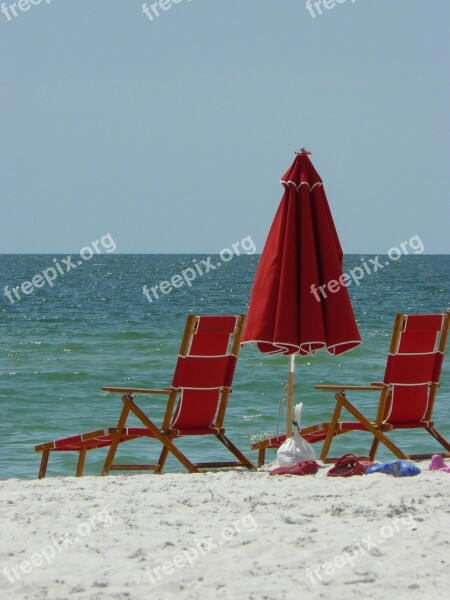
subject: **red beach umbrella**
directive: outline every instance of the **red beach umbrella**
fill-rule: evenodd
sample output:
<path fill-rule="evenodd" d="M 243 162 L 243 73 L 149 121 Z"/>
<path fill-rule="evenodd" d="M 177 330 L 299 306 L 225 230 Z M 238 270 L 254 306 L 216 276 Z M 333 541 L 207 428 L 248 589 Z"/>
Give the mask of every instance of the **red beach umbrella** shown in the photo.
<path fill-rule="evenodd" d="M 291 366 L 288 383 L 287 436 L 292 433 L 292 410 L 294 386 L 294 358 L 297 353 L 302 356 L 313 355 L 320 349 L 326 349 L 330 354 L 339 355 L 359 345 L 361 341 L 346 285 L 350 278 L 343 275 L 343 254 L 321 179 L 308 157 L 309 152 L 303 149 L 296 156 L 294 162 L 281 179 L 284 193 L 271 227 L 262 253 L 254 281 L 242 343 L 254 342 L 262 353 L 291 355 Z"/>

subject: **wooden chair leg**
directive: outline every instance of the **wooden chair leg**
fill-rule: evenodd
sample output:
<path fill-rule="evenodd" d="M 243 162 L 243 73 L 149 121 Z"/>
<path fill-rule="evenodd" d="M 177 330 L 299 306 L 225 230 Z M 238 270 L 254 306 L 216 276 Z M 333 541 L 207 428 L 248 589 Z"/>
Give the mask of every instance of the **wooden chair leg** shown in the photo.
<path fill-rule="evenodd" d="M 38 479 L 46 478 L 45 477 L 46 471 L 48 463 L 50 451 L 45 449 L 42 453 L 42 457 L 41 459 L 40 466 L 38 474 Z"/>
<path fill-rule="evenodd" d="M 76 473 L 76 477 L 81 477 L 83 474 L 83 472 L 85 461 L 87 450 L 87 448 L 81 448 L 79 451 L 79 456 L 77 464 Z"/>
<path fill-rule="evenodd" d="M 261 448 L 259 451 L 258 456 L 258 466 L 259 468 L 263 466 L 265 463 L 265 456 L 266 450 L 265 448 Z"/>
<path fill-rule="evenodd" d="M 404 453 L 386 436 L 378 429 L 359 411 L 346 399 L 344 394 L 342 394 L 341 404 L 362 424 L 366 427 L 366 429 L 370 432 L 380 441 L 396 456 L 401 459 L 408 459 L 408 456 Z"/>
<path fill-rule="evenodd" d="M 102 472 L 102 476 L 108 475 L 110 470 L 113 463 L 117 448 L 120 442 L 120 438 L 128 416 L 130 409 L 125 403 L 121 412 L 115 433 L 104 464 Z"/>
<path fill-rule="evenodd" d="M 158 461 L 158 467 L 155 471 L 156 474 L 160 474 L 162 471 L 165 465 L 169 452 L 169 451 L 164 445 Z"/>
<path fill-rule="evenodd" d="M 256 470 L 255 466 L 252 463 L 224 434 L 217 434 L 216 436 L 228 449 L 233 455 L 237 457 L 240 462 L 249 470 Z"/>
<path fill-rule="evenodd" d="M 450 452 L 450 443 L 435 429 L 434 425 L 428 425 L 427 430 L 433 438 L 437 440 L 447 451 L 448 452 Z"/>
<path fill-rule="evenodd" d="M 333 413 L 332 418 L 329 424 L 326 438 L 325 438 L 320 456 L 320 460 L 325 463 L 326 461 L 335 431 L 342 409 L 342 400 L 346 396 L 342 393 L 337 393 L 336 396 L 336 404 L 335 409 Z"/>
<path fill-rule="evenodd" d="M 164 435 L 139 407 L 134 403 L 131 397 L 124 397 L 124 403 L 146 427 L 150 430 L 154 437 L 162 443 L 164 447 L 176 457 L 190 473 L 198 473 L 198 470 L 187 458 L 172 442 L 168 436 Z"/>
<path fill-rule="evenodd" d="M 369 453 L 369 459 L 372 461 L 374 461 L 379 446 L 380 440 L 376 437 L 374 437 Z"/>

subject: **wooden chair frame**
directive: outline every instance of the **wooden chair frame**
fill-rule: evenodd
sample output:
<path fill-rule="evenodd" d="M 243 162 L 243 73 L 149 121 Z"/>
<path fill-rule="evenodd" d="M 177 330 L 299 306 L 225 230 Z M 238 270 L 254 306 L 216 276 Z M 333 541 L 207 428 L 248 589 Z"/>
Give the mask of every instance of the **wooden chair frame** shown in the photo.
<path fill-rule="evenodd" d="M 83 473 L 87 451 L 110 446 L 101 474 L 106 475 L 112 470 L 152 470 L 156 473 L 161 473 L 169 453 L 176 457 L 189 472 L 193 473 L 205 468 L 234 467 L 245 467 L 254 471 L 254 466 L 250 461 L 226 436 L 223 424 L 231 388 L 225 386 L 221 388 L 216 420 L 213 426 L 216 432 L 212 433 L 238 460 L 234 462 L 191 463 L 172 441 L 179 436 L 179 432 L 171 428 L 172 419 L 179 395 L 180 390 L 172 387 L 160 389 L 108 387 L 101 388 L 111 393 L 118 393 L 122 395 L 123 407 L 116 427 L 87 433 L 74 437 L 76 445 L 67 444 L 66 448 L 57 447 L 59 442 L 72 442 L 72 438 L 37 445 L 34 451 L 42 453 L 38 476 L 39 480 L 45 477 L 50 453 L 56 451 L 75 451 L 79 453 L 75 475 L 80 478 Z M 114 458 L 119 444 L 144 437 L 159 440 L 163 446 L 158 462 L 153 465 L 122 465 L 114 464 Z M 158 428 L 134 401 L 134 395 L 164 395 L 168 397 L 162 428 Z M 200 317 L 188 315 L 179 355 L 184 357 L 188 354 L 192 337 L 196 330 Z M 245 315 L 239 315 L 236 320 L 231 354 L 237 357 L 240 349 L 240 341 L 245 321 Z M 132 433 L 125 427 L 130 411 L 144 424 L 144 434 L 140 431 Z"/>
<path fill-rule="evenodd" d="M 373 383 L 369 386 L 347 385 L 316 385 L 315 388 L 324 391 L 335 391 L 336 405 L 330 422 L 327 426 L 327 434 L 321 452 L 320 459 L 324 462 L 334 462 L 335 459 L 329 459 L 328 454 L 333 438 L 340 434 L 349 433 L 339 428 L 339 420 L 341 413 L 344 408 L 358 420 L 374 437 L 368 456 L 368 460 L 374 460 L 381 441 L 398 459 L 429 459 L 433 454 L 419 454 L 407 455 L 387 437 L 386 432 L 394 430 L 395 426 L 385 421 L 388 399 L 392 388 L 389 384 Z M 376 391 L 380 393 L 380 398 L 377 413 L 375 420 L 371 421 L 360 412 L 353 404 L 349 402 L 346 396 L 347 391 L 351 392 L 358 391 Z M 430 385 L 427 410 L 422 420 L 423 428 L 446 449 L 446 454 L 450 455 L 450 444 L 436 429 L 431 419 L 433 412 L 436 395 L 439 384 L 433 381 Z M 401 334 L 405 326 L 407 315 L 398 313 L 396 317 L 389 353 L 393 354 L 397 353 L 400 341 Z M 450 321 L 450 313 L 445 313 L 437 351 L 444 354 L 448 336 Z"/>
<path fill-rule="evenodd" d="M 42 452 L 38 475 L 38 479 L 41 479 L 45 477 L 50 454 L 55 447 L 54 442 L 48 442 L 35 446 L 35 452 Z M 77 450 L 79 455 L 76 468 L 75 476 L 78 477 L 82 476 L 84 468 L 86 456 L 88 451 L 100 448 L 105 446 L 105 443 L 100 443 L 87 447 L 83 447 Z M 81 436 L 84 441 L 100 439 L 104 436 L 109 437 L 109 430 L 99 430 L 87 433 Z"/>
<path fill-rule="evenodd" d="M 221 389 L 216 421 L 213 426 L 217 431 L 214 435 L 238 460 L 234 462 L 212 462 L 192 463 L 177 447 L 172 440 L 178 437 L 178 430 L 170 429 L 180 390 L 176 388 L 150 389 L 107 387 L 102 387 L 104 391 L 122 394 L 123 407 L 116 427 L 111 445 L 103 467 L 102 475 L 108 475 L 111 470 L 151 470 L 157 473 L 161 473 L 170 452 L 191 473 L 198 473 L 201 469 L 227 467 L 245 467 L 251 470 L 256 469 L 251 462 L 225 435 L 223 424 L 231 388 L 226 386 Z M 117 449 L 126 434 L 125 426 L 130 412 L 136 416 L 151 433 L 154 438 L 160 441 L 163 446 L 157 463 L 149 465 L 134 465 L 114 464 L 114 460 Z M 161 429 L 148 417 L 134 401 L 134 395 L 140 394 L 163 394 L 168 396 L 167 405 Z M 179 354 L 182 357 L 187 357 L 192 337 L 196 330 L 200 318 L 191 314 L 187 320 Z M 237 357 L 240 347 L 240 341 L 245 322 L 245 315 L 241 315 L 237 318 L 231 354 Z"/>
<path fill-rule="evenodd" d="M 396 428 L 384 420 L 391 386 L 381 383 L 373 383 L 369 385 L 316 385 L 314 389 L 336 392 L 335 397 L 336 402 L 331 421 L 311 426 L 301 430 L 301 435 L 311 443 L 324 441 L 320 456 L 321 461 L 329 463 L 335 462 L 336 458 L 327 457 L 334 437 L 351 432 L 342 428 L 339 421 L 342 410 L 345 409 L 357 419 L 373 436 L 373 442 L 367 457 L 362 457 L 373 461 L 375 457 L 381 441 L 395 456 L 401 459 L 429 459 L 433 454 L 421 454 L 407 455 L 388 438 L 386 433 Z M 378 392 L 380 396 L 376 418 L 373 422 L 363 415 L 346 397 L 346 392 L 368 392 Z M 431 382 L 427 410 L 422 421 L 423 427 L 446 451 L 445 456 L 450 456 L 450 443 L 436 429 L 431 419 L 433 412 L 436 395 L 439 384 Z M 252 445 L 250 449 L 258 451 L 258 466 L 261 467 L 265 461 L 265 453 L 268 448 L 276 450 L 287 437 L 281 435 L 279 441 L 273 439 L 264 439 Z M 404 328 L 407 316 L 399 313 L 396 317 L 389 352 L 395 354 L 398 350 L 401 334 Z M 444 354 L 448 336 L 450 323 L 450 313 L 445 313 L 438 346 L 438 351 Z"/>

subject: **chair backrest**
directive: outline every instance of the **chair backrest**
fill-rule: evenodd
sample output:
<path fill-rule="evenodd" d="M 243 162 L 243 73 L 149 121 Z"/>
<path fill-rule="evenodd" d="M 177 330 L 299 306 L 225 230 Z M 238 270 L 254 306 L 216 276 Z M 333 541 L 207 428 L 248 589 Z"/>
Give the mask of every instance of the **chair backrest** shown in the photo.
<path fill-rule="evenodd" d="M 245 318 L 245 315 L 217 316 L 199 316 L 189 315 L 172 383 L 172 390 L 178 397 L 178 404 L 173 414 L 169 406 L 165 426 L 178 430 L 206 430 L 212 426 L 221 427 L 223 420 L 235 370 Z"/>
<path fill-rule="evenodd" d="M 450 313 L 443 314 L 409 315 L 398 314 L 395 321 L 394 330 L 383 382 L 391 386 L 386 402 L 379 415 L 381 421 L 397 424 L 412 424 L 430 420 L 432 415 L 436 391 L 438 387 L 448 333 L 450 318 Z"/>

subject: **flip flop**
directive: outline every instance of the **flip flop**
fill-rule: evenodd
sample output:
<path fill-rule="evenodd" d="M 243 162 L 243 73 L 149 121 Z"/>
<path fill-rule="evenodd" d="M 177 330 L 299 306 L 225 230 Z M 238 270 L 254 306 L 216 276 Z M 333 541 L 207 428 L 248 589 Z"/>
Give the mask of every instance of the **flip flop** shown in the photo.
<path fill-rule="evenodd" d="M 414 476 L 420 474 L 422 471 L 411 462 L 406 460 L 398 460 L 392 462 L 375 465 L 372 466 L 367 469 L 366 474 L 379 473 L 383 473 L 391 475 L 395 477 Z"/>
<path fill-rule="evenodd" d="M 300 475 L 298 476 L 307 475 L 314 475 L 319 471 L 319 467 L 315 461 L 308 460 L 304 460 L 287 467 L 279 467 L 274 469 L 270 471 L 269 475 Z"/>
<path fill-rule="evenodd" d="M 290 472 L 291 467 L 285 466 L 287 467 L 279 467 L 275 468 L 269 472 L 269 474 L 270 476 L 275 475 L 280 475 L 289 474 Z"/>
<path fill-rule="evenodd" d="M 374 463 L 366 461 L 360 461 L 356 455 L 351 453 L 347 453 L 339 458 L 333 467 L 328 471 L 327 476 L 332 477 L 347 477 L 357 475 L 364 475 L 368 467 Z"/>
<path fill-rule="evenodd" d="M 318 472 L 319 468 L 318 464 L 314 461 L 310 460 L 305 460 L 299 462 L 291 467 L 291 474 L 296 475 L 314 475 Z"/>

